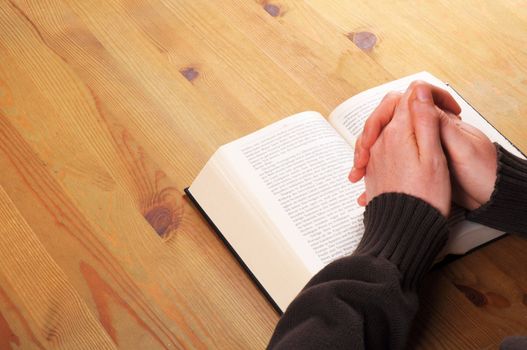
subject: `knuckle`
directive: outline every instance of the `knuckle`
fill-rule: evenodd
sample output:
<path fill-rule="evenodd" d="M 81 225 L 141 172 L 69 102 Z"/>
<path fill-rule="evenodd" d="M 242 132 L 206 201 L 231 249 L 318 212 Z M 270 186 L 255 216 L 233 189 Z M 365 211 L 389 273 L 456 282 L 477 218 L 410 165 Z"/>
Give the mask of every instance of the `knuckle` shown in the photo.
<path fill-rule="evenodd" d="M 444 155 L 437 155 L 429 158 L 428 167 L 428 169 L 431 175 L 432 174 L 437 173 L 447 168 L 447 161 Z"/>

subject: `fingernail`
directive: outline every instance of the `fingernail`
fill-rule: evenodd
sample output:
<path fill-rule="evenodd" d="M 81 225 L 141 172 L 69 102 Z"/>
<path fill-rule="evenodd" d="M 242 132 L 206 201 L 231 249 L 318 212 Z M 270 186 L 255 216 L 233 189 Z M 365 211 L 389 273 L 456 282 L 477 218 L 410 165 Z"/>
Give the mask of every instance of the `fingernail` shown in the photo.
<path fill-rule="evenodd" d="M 429 91 L 427 91 L 424 87 L 420 87 L 416 89 L 416 96 L 419 101 L 424 102 L 430 100 L 430 96 Z"/>

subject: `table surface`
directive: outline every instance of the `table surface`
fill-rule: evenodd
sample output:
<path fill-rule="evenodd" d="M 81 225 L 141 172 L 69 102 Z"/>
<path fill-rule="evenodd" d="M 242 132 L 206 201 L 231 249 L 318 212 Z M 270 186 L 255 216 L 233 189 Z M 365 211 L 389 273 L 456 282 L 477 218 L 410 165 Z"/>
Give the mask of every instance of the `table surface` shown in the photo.
<path fill-rule="evenodd" d="M 132 0 L 42 1 L 2 0 L 0 10 L 0 348 L 107 348 L 142 349 L 204 348 L 247 349 L 264 347 L 277 321 L 276 313 L 183 193 L 213 152 L 221 145 L 295 112 L 314 109 L 325 114 L 350 95 L 390 80 L 424 70 L 449 82 L 511 141 L 527 152 L 527 7 L 525 1 L 339 1 L 335 0 L 275 1 Z M 510 235 L 430 273 L 422 292 L 422 306 L 411 341 L 412 348 L 443 349 L 495 348 L 505 335 L 527 333 L 527 241 Z"/>

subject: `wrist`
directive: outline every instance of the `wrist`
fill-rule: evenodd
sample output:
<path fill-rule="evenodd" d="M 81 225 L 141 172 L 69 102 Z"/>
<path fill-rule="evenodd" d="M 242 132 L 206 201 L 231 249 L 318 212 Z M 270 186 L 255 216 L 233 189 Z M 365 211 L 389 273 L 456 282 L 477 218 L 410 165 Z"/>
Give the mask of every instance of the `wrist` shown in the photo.
<path fill-rule="evenodd" d="M 400 193 L 384 193 L 371 200 L 367 207 L 364 215 L 365 233 L 354 255 L 371 255 L 385 258 L 397 266 L 401 274 L 401 282 L 405 288 L 415 289 L 421 280 L 424 274 L 428 271 L 437 255 L 446 242 L 448 232 L 445 219 L 439 211 L 422 200 L 412 196 Z"/>
<path fill-rule="evenodd" d="M 484 182 L 480 186 L 483 191 L 476 193 L 478 194 L 476 200 L 478 205 L 474 208 L 467 208 L 470 210 L 474 210 L 478 208 L 488 202 L 491 198 L 496 186 L 497 179 L 499 168 L 499 146 L 497 143 L 493 143 L 491 148 L 489 157 L 485 165 L 482 170 L 482 174 L 479 174 Z"/>
<path fill-rule="evenodd" d="M 493 191 L 488 201 L 476 209 L 468 213 L 467 218 L 468 219 L 502 231 L 523 232 L 527 232 L 527 218 L 525 214 L 525 208 L 527 208 L 527 160 L 518 157 L 512 154 L 496 143 L 497 151 L 497 175 Z"/>

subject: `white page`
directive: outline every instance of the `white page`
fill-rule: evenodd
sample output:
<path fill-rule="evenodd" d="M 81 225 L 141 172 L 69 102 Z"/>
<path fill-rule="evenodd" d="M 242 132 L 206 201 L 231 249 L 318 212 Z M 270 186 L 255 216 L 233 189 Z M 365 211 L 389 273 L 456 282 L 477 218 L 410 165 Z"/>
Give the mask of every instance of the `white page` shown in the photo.
<path fill-rule="evenodd" d="M 241 188 L 247 189 L 263 206 L 268 216 L 272 218 L 292 247 L 299 248 L 307 266 L 315 272 L 331 261 L 351 253 L 355 248 L 363 233 L 362 214 L 364 209 L 356 204 L 356 199 L 363 189 L 363 185 L 351 184 L 347 178 L 353 159 L 352 149 L 327 122 L 321 115 L 315 112 L 304 112 L 283 120 L 243 138 L 222 147 L 222 152 L 237 171 L 243 173 Z"/>

